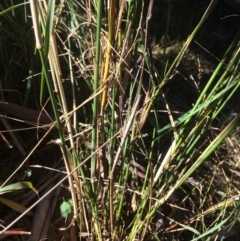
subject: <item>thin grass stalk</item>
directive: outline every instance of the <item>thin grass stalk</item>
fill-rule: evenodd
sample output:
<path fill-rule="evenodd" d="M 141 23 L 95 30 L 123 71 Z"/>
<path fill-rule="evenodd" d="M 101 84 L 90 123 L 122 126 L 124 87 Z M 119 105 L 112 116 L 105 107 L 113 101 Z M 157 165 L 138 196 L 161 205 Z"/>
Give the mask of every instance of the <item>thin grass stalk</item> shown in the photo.
<path fill-rule="evenodd" d="M 108 39 L 106 51 L 106 57 L 104 73 L 102 83 L 102 88 L 103 90 L 101 98 L 101 107 L 100 114 L 102 117 L 107 100 L 108 85 L 109 71 L 110 67 L 111 51 L 113 43 L 113 31 L 115 20 L 115 14 L 116 0 L 109 0 L 110 2 L 110 4 L 108 12 L 109 26 Z"/>
<path fill-rule="evenodd" d="M 108 180 L 109 165 L 108 161 L 109 162 L 110 157 L 109 153 L 107 153 L 105 144 L 101 149 L 101 157 L 99 161 L 99 167 L 102 166 L 103 170 L 101 170 L 101 173 L 103 173 L 104 180 Z M 109 138 L 109 136 L 106 137 L 106 130 L 108 123 L 104 123 L 104 119 L 102 116 L 100 119 L 101 123 L 101 127 L 99 139 L 100 139 L 101 143 L 105 143 L 106 142 L 106 138 Z M 103 214 L 102 213 L 103 219 L 103 224 L 102 226 L 106 229 L 102 232 L 104 233 L 107 233 L 108 222 L 109 222 L 108 218 L 109 214 L 108 212 L 108 208 L 107 207 L 102 210 Z M 106 193 L 104 198 L 107 203 L 108 193 L 107 195 Z M 102 178 L 100 176 L 100 173 L 98 173 L 98 178 Z M 100 169 L 97 171 L 100 172 Z M 110 144 L 111 146 L 111 141 Z M 101 183 L 100 185 L 102 185 Z"/>
<path fill-rule="evenodd" d="M 116 122 L 116 118 L 117 119 L 115 115 L 116 115 L 115 110 L 116 112 L 115 106 L 117 94 L 117 89 L 116 84 L 113 84 L 112 89 L 112 99 L 111 116 L 111 121 L 110 132 L 110 136 L 113 137 L 114 135 L 115 130 L 118 129 L 118 123 Z M 111 150 L 109 164 L 111 167 L 113 163 L 113 158 L 115 147 L 116 141 L 114 138 L 110 145 L 110 152 Z"/>
<path fill-rule="evenodd" d="M 26 24 L 27 22 L 28 17 L 27 10 L 27 6 L 25 5 L 24 7 L 24 18 Z M 25 0 L 24 1 L 24 2 L 26 5 L 27 1 Z"/>
<path fill-rule="evenodd" d="M 240 48 L 238 48 L 238 50 L 236 54 L 233 59 L 230 60 L 230 63 L 227 68 L 228 69 L 223 73 L 227 72 L 228 73 L 232 73 L 229 71 L 228 70 L 233 69 L 233 72 L 237 72 L 239 68 L 240 64 L 239 56 L 240 54 Z M 221 106 L 215 111 L 214 112 L 212 116 L 212 119 L 215 119 L 216 117 L 224 107 L 226 104 L 231 98 L 238 89 L 239 87 L 239 83 L 231 92 L 231 93 L 227 95 L 227 97 L 223 99 L 224 98 L 220 99 L 223 100 Z M 232 43 L 231 45 L 234 46 L 236 43 L 236 41 L 239 41 L 240 32 L 239 31 L 236 37 Z M 238 73 L 237 76 L 234 77 L 239 80 L 240 76 Z M 223 81 L 225 79 L 221 78 L 220 79 L 219 81 Z M 231 74 L 230 78 L 231 78 L 235 75 Z M 237 61 L 236 65 L 235 62 L 235 61 Z"/>
<path fill-rule="evenodd" d="M 224 225 L 228 220 L 230 217 L 229 215 L 229 217 L 225 219 L 215 226 L 211 228 L 205 232 L 201 234 L 198 234 L 200 235 L 196 238 L 192 239 L 192 241 L 196 241 L 201 239 L 208 235 L 209 234 L 214 233 L 214 231 L 216 231 L 220 229 L 220 228 L 224 226 Z"/>
<path fill-rule="evenodd" d="M 232 47 L 233 45 L 234 47 L 234 42 L 238 39 L 236 38 L 235 39 L 229 47 L 221 61 L 215 70 L 208 82 L 198 99 L 193 109 L 192 108 L 193 112 L 198 106 L 203 99 L 207 92 L 210 88 L 213 83 L 213 82 L 222 68 L 224 67 L 225 61 L 228 57 L 231 51 Z M 221 76 L 221 77 L 217 83 L 212 89 L 209 95 L 206 96 L 213 96 L 216 90 L 223 82 L 227 74 L 229 73 L 227 69 Z M 231 68 L 232 64 L 234 63 L 230 63 L 231 66 L 227 67 L 230 68 Z M 237 37 L 239 36 L 235 36 Z"/>
<path fill-rule="evenodd" d="M 152 168 L 151 165 L 151 161 L 153 157 L 153 153 L 155 145 L 155 137 L 157 133 L 156 127 L 155 129 L 154 127 L 152 136 L 151 140 L 152 140 L 149 154 L 148 159 L 149 160 L 145 175 L 144 182 L 142 188 L 142 192 L 147 189 L 147 184 L 148 186 L 149 181 L 151 182 L 153 181 L 152 178 L 153 180 L 152 173 L 153 175 L 151 168 Z M 150 180 L 149 179 L 148 177 L 150 173 Z"/>
<path fill-rule="evenodd" d="M 97 3 L 97 28 L 96 33 L 95 52 L 95 56 L 94 77 L 94 82 L 93 89 L 94 93 L 96 93 L 98 89 L 99 83 L 99 75 L 100 61 L 101 45 L 100 47 L 101 39 L 101 30 L 102 16 L 102 12 L 103 0 L 99 0 Z M 92 152 L 95 152 L 97 145 L 97 135 L 98 129 L 97 125 L 98 113 L 98 96 L 96 95 L 93 100 L 93 112 L 92 141 Z M 96 155 L 93 155 L 91 159 L 91 182 L 94 183 L 96 163 Z M 92 184 L 92 190 L 94 194 L 95 192 L 95 186 L 96 185 Z"/>
<path fill-rule="evenodd" d="M 52 0 L 47 4 L 45 1 L 43 2 L 46 10 L 47 10 L 46 23 L 45 28 L 43 34 L 44 32 L 44 50 L 45 56 L 48 56 L 50 44 L 51 43 L 51 39 L 53 28 L 54 18 L 55 4 L 55 0 Z"/>
<path fill-rule="evenodd" d="M 125 166 L 123 174 L 121 175 L 118 181 L 118 187 L 115 187 L 116 189 L 116 194 L 117 192 L 116 198 L 117 202 L 115 214 L 115 223 L 113 234 L 114 232 L 114 236 L 115 240 L 117 237 L 119 240 L 120 235 L 118 235 L 123 233 L 124 232 L 120 229 L 124 228 L 122 226 L 122 215 L 125 198 L 124 191 L 124 187 L 128 184 L 126 183 L 129 176 L 129 168 L 125 168 L 127 167 Z M 118 191 L 117 188 L 119 189 Z"/>
<path fill-rule="evenodd" d="M 152 201 L 153 193 L 153 174 L 151 168 L 151 164 L 150 162 L 146 171 L 145 182 L 146 182 L 148 178 L 147 179 L 147 175 L 149 171 L 151 172 L 150 175 L 149 186 L 147 188 L 149 191 L 148 196 L 149 194 L 148 201 L 148 212 L 150 212 L 152 208 L 153 204 L 153 199 Z M 145 218 L 145 228 L 143 228 L 143 231 L 141 235 L 141 240 L 144 240 L 144 238 L 147 232 L 147 229 L 149 225 L 150 221 L 150 217 L 149 216 L 146 220 Z M 147 189 L 142 189 L 142 194 Z"/>
<path fill-rule="evenodd" d="M 146 53 L 148 53 L 146 44 L 140 44 L 139 49 L 141 53 L 142 51 L 143 55 L 144 61 L 141 67 L 141 76 L 143 75 L 144 69 L 144 63 L 146 63 L 147 69 L 149 73 L 150 77 L 149 77 L 151 80 L 153 86 L 156 87 L 155 78 L 154 80 L 154 75 L 150 59 L 148 54 Z M 143 39 L 141 39 L 141 42 L 143 42 Z M 142 80 L 142 78 L 139 79 Z"/>
<path fill-rule="evenodd" d="M 120 233 L 120 229 L 122 229 L 122 213 L 124 205 L 125 198 L 124 191 L 123 187 L 126 187 L 128 185 L 127 181 L 129 177 L 130 173 L 130 163 L 126 163 L 126 161 L 124 161 L 128 159 L 128 156 L 130 156 L 132 151 L 132 147 L 129 142 L 129 137 L 126 137 L 126 139 L 122 148 L 121 155 L 121 165 L 119 168 L 119 173 L 123 173 L 119 176 L 118 181 L 118 189 L 121 189 L 115 191 L 118 195 L 117 194 L 116 200 L 118 200 L 116 208 L 115 217 L 116 215 L 115 222 L 115 227 L 114 231 L 116 235 L 117 234 Z M 134 129 L 134 126 L 133 126 L 135 122 L 132 125 Z"/>
<path fill-rule="evenodd" d="M 73 149 L 72 152 L 72 156 L 74 160 L 74 167 L 78 166 L 80 165 L 79 169 L 75 172 L 77 173 L 80 172 L 81 176 L 81 177 L 83 181 L 79 180 L 78 175 L 77 177 L 79 185 L 80 190 L 78 204 L 79 202 L 79 207 L 77 207 L 81 210 L 79 210 L 80 214 L 80 222 L 81 230 L 79 231 L 85 231 L 89 233 L 90 231 L 89 224 L 87 216 L 87 211 L 84 204 L 84 197 L 83 186 L 82 183 L 87 183 L 86 179 L 85 174 L 83 171 L 84 167 L 83 169 L 81 165 L 80 166 L 81 162 L 79 161 L 79 157 L 76 152 L 76 149 Z M 91 188 L 87 187 L 86 188 L 84 188 L 84 191 L 85 189 L 88 196 L 90 192 L 89 189 Z"/>
<path fill-rule="evenodd" d="M 123 69 L 123 70 L 120 77 L 123 76 L 121 85 L 119 89 L 120 95 L 120 110 L 122 110 L 123 108 L 123 104 L 126 98 L 126 92 L 130 77 L 130 73 L 132 58 L 132 52 L 133 46 L 131 46 L 132 42 L 131 37 L 132 39 L 132 20 L 127 19 L 126 24 L 127 26 L 123 35 L 122 32 L 119 38 L 123 41 L 121 41 L 122 51 L 120 55 L 122 57 L 123 55 L 124 60 L 121 59 L 120 63 L 119 64 L 119 69 Z M 129 14 L 130 8 L 128 8 L 128 16 Z M 122 120 L 122 116 L 120 116 L 121 121 Z M 120 115 L 122 115 L 121 111 L 120 111 Z"/>
<path fill-rule="evenodd" d="M 34 20 L 38 22 L 40 21 L 41 26 L 43 34 L 46 33 L 46 8 L 47 10 L 46 3 L 44 8 L 43 3 L 44 2 L 38 2 L 37 11 L 38 15 L 37 13 L 38 18 Z M 45 84 L 46 78 L 45 80 L 44 75 L 41 75 L 40 93 L 40 103 L 42 104 L 43 95 Z M 47 51 L 45 53 L 47 57 L 48 50 L 48 44 L 46 47 L 44 43 L 43 42 L 43 46 L 45 46 L 45 51 Z M 40 31 L 40 36 L 36 35 L 35 38 L 39 38 L 41 37 L 41 33 Z M 32 3 L 36 5 L 36 1 L 32 0 Z M 35 31 L 36 33 L 39 31 Z M 46 42 L 46 37 L 45 40 Z M 41 41 L 43 41 L 42 39 Z"/>
<path fill-rule="evenodd" d="M 210 117 L 207 116 L 209 115 L 205 115 L 205 116 L 202 120 L 202 122 L 198 125 L 197 129 L 193 130 L 193 134 L 191 134 L 189 139 L 186 144 L 186 150 L 184 153 L 185 156 L 187 156 L 194 153 L 194 149 L 197 145 L 197 144 L 202 137 L 205 133 L 210 123 L 209 122 Z M 180 158 L 182 155 L 184 159 L 184 157 L 181 152 Z M 210 114 L 211 112 L 212 111 L 207 112 Z M 200 133 L 197 132 L 200 130 Z M 180 159 L 179 162 L 180 163 L 181 163 Z M 183 147 L 184 149 L 185 147 L 185 146 Z M 183 140 L 182 141 L 183 143 Z"/>
<path fill-rule="evenodd" d="M 38 2 L 39 6 L 38 4 L 38 13 L 40 24 L 41 24 L 42 32 L 45 33 L 45 23 L 46 25 L 45 21 L 46 17 L 45 9 L 42 5 L 44 4 L 42 2 Z M 41 74 L 40 90 L 39 96 L 40 98 L 40 104 L 42 105 L 43 96 L 45 87 L 45 83 L 46 81 L 43 74 L 42 76 Z"/>
<path fill-rule="evenodd" d="M 4 7 L 0 6 L 1 9 L 0 10 L 3 10 L 0 12 L 0 16 L 3 15 L 4 15 L 11 11 L 15 10 L 15 9 L 23 6 L 29 3 L 30 2 L 26 2 L 18 4 L 15 5 L 11 5 L 13 6 L 6 8 L 8 9 L 4 9 L 2 8 Z"/>
<path fill-rule="evenodd" d="M 111 119 L 110 132 L 110 136 L 113 137 L 114 135 L 115 130 L 118 128 L 118 124 L 116 122 L 115 111 L 115 107 L 117 91 L 116 85 L 114 82 L 112 89 L 112 98 L 111 115 Z M 110 168 L 108 167 L 112 167 L 114 159 L 114 152 L 116 144 L 116 140 L 115 138 L 111 141 L 110 146 L 110 150 L 109 163 L 105 163 L 105 168 L 103 169 L 107 170 L 104 172 L 106 173 L 105 178 L 109 178 L 108 177 L 110 174 Z M 109 204 L 110 214 L 113 213 L 113 207 Z M 113 190 L 111 190 L 110 193 L 113 193 Z M 108 220 L 107 219 L 105 223 L 107 224 Z M 116 217 L 116 221 L 118 219 L 117 215 Z M 106 219 L 108 216 L 109 215 L 106 215 Z M 118 205 L 121 206 L 121 203 Z M 110 222 L 113 223 L 113 222 L 114 221 Z M 111 189 L 111 187 L 109 188 Z"/>
<path fill-rule="evenodd" d="M 97 157 L 95 151 L 96 151 L 97 143 L 97 136 L 98 128 L 97 124 L 98 114 L 98 95 L 95 95 L 93 101 L 93 110 L 92 131 L 92 137 L 91 146 L 92 150 L 91 165 L 91 181 L 92 185 L 91 186 L 92 188 L 90 200 L 90 204 L 92 211 L 93 217 L 93 225 L 97 239 L 100 241 L 102 240 L 102 235 L 100 225 L 98 220 L 98 216 L 96 198 L 97 200 L 96 194 L 95 183 L 94 183 L 96 167 Z M 97 3 L 97 27 L 96 31 L 95 54 L 94 78 L 93 91 L 94 95 L 97 92 L 99 84 L 99 75 L 100 61 L 100 57 L 101 45 L 100 47 L 101 39 L 101 30 L 102 16 L 102 12 L 103 0 L 99 0 Z"/>
<path fill-rule="evenodd" d="M 38 18 L 39 18 L 37 7 L 37 1 L 33 0 L 30 0 L 30 4 L 32 17 L 34 32 L 35 33 L 36 47 L 38 49 L 42 49 L 43 47 L 43 42 L 41 34 L 40 26 Z"/>
<path fill-rule="evenodd" d="M 232 91 L 227 97 L 221 104 L 221 107 L 220 105 L 216 112 L 214 112 L 213 116 L 212 114 L 212 119 L 215 119 L 216 117 L 220 112 L 226 105 L 230 99 L 231 99 L 238 89 L 239 89 L 240 85 L 239 84 L 235 86 L 235 87 Z M 240 77 L 237 77 L 239 78 L 235 79 L 239 81 L 240 79 Z"/>
<path fill-rule="evenodd" d="M 178 170 L 185 160 L 186 163 L 189 160 L 193 159 L 196 152 L 196 147 L 197 147 L 199 142 L 203 136 L 204 136 L 208 126 L 209 126 L 209 119 L 206 115 L 206 123 L 205 123 L 203 118 L 202 123 L 202 124 L 198 126 L 191 136 L 191 138 L 187 141 L 183 142 L 179 141 L 179 145 L 178 148 L 176 148 L 179 153 L 179 155 L 173 159 L 177 159 L 175 161 L 176 165 L 174 169 L 177 170 Z M 202 126 L 202 132 L 201 130 L 199 134 L 198 131 L 199 131 Z M 182 145 L 180 144 L 183 143 Z"/>
<path fill-rule="evenodd" d="M 76 97 L 75 90 L 74 73 L 73 68 L 72 61 L 70 53 L 68 55 L 68 59 L 70 75 L 72 90 L 72 99 L 73 97 L 72 109 L 75 110 L 76 108 Z M 77 129 L 77 118 L 76 111 L 74 111 L 73 116 L 73 127 L 76 132 Z M 69 39 L 68 41 L 68 46 L 70 50 L 71 48 L 71 43 Z"/>
<path fill-rule="evenodd" d="M 55 85 L 57 86 L 57 90 L 60 91 L 56 93 L 58 97 L 59 101 L 59 103 L 61 103 L 63 114 L 64 119 L 67 127 L 68 132 L 68 136 L 70 141 L 71 148 L 74 149 L 74 145 L 72 129 L 70 118 L 68 115 L 68 110 L 67 103 L 61 77 L 62 75 L 58 57 L 58 53 L 57 48 L 54 32 L 51 38 L 51 43 L 50 48 L 49 59 L 50 65 L 52 65 L 54 67 L 52 73 L 53 76 L 54 74 L 56 78 L 56 82 Z"/>
<path fill-rule="evenodd" d="M 113 40 L 118 43 L 118 47 L 120 47 L 122 43 L 122 31 L 120 27 L 123 20 L 123 13 L 125 5 L 125 1 L 118 1 L 118 4 L 119 8 L 117 10 L 118 14 L 118 18 L 117 23 L 115 34 L 115 39 Z"/>
<path fill-rule="evenodd" d="M 110 65 L 111 55 L 113 43 L 113 36 L 114 38 L 113 32 L 115 20 L 115 13 L 116 1 L 114 0 L 110 0 L 112 1 L 108 1 L 108 38 L 105 56 L 105 61 L 103 77 L 101 85 L 101 87 L 103 91 L 101 96 L 100 111 L 100 116 L 102 116 L 101 120 L 102 134 L 102 143 L 106 142 L 105 141 L 105 127 L 103 115 L 104 115 L 104 111 L 107 101 L 107 97 L 109 81 L 109 75 Z M 107 163 L 105 147 L 102 149 L 103 157 L 104 177 L 107 178 L 108 174 L 108 169 L 109 163 Z M 115 98 L 113 98 L 111 111 L 112 111 L 111 129 L 110 134 L 112 138 L 115 127 L 114 129 L 115 107 Z M 108 220 L 107 219 L 108 216 L 106 212 L 108 210 L 104 210 L 104 211 L 106 215 L 104 215 L 104 223 L 107 225 Z M 110 157 L 110 165 L 111 167 L 112 157 L 113 152 L 111 152 Z M 112 151 L 114 147 L 110 143 L 110 148 Z M 112 208 L 110 205 L 110 213 L 112 212 Z M 115 96 L 115 89 L 114 87 L 113 93 Z M 111 231 L 110 232 L 113 238 L 113 232 Z M 110 231 L 111 229 L 112 231 L 111 226 L 110 224 Z M 112 217 L 112 215 L 109 216 Z M 112 223 L 112 221 L 109 222 Z"/>

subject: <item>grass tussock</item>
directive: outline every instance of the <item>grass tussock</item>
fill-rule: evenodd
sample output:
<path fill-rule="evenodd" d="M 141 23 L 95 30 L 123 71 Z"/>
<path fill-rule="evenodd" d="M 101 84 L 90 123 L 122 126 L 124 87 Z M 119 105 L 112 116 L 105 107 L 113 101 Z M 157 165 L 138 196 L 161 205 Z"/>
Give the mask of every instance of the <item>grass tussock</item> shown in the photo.
<path fill-rule="evenodd" d="M 226 238 L 238 238 L 239 212 L 239 125 L 240 117 L 237 97 L 239 93 L 239 45 L 240 33 L 236 22 L 226 29 L 231 19 L 222 20 L 230 11 L 225 4 L 214 0 L 210 1 L 140 1 L 100 0 L 72 1 L 56 1 L 4 2 L 0 4 L 0 65 L 2 69 L 0 76 L 1 145 L 0 188 L 0 239 L 13 240 L 20 236 L 25 240 L 59 240 L 63 239 L 78 240 L 219 240 Z M 219 38 L 223 43 L 219 52 L 215 47 Z M 205 40 L 208 35 L 216 36 L 210 42 Z M 227 30 L 228 36 L 220 35 Z"/>

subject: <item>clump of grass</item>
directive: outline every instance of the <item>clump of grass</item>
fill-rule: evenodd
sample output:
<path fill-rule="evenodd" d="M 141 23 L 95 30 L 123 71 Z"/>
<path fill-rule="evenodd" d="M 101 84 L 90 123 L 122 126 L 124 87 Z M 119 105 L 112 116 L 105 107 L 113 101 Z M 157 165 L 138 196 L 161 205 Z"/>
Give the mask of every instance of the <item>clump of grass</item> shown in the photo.
<path fill-rule="evenodd" d="M 27 80 L 25 102 L 18 106 L 19 110 L 25 105 L 36 109 L 37 123 L 27 123 L 22 127 L 25 133 L 31 124 L 35 137 L 26 148 L 27 158 L 22 162 L 16 159 L 14 171 L 3 185 L 12 182 L 16 172 L 23 173 L 22 166 L 36 170 L 40 167 L 53 181 L 45 193 L 41 191 L 39 200 L 32 198 L 26 205 L 31 206 L 13 221 L 9 217 L 4 219 L 9 221 L 0 234 L 28 234 L 22 231 L 7 233 L 26 212 L 38 205 L 34 215 L 30 239 L 44 237 L 52 238 L 54 234 L 46 232 L 52 225 L 61 232 L 58 237 L 66 235 L 68 228 L 71 239 L 98 240 L 191 240 L 221 238 L 229 228 L 232 232 L 237 219 L 236 211 L 238 207 L 237 200 L 239 196 L 237 188 L 232 180 L 238 172 L 232 170 L 236 160 L 224 167 L 218 153 L 218 146 L 238 127 L 240 117 L 238 113 L 222 127 L 214 128 L 220 115 L 239 89 L 239 32 L 235 37 L 209 78 L 202 84 L 185 76 L 180 80 L 182 65 L 190 51 L 190 45 L 215 8 L 217 1 L 211 1 L 194 28 L 190 30 L 186 39 L 182 40 L 170 41 L 169 32 L 172 5 L 170 0 L 164 5 L 167 9 L 167 20 L 157 55 L 156 46 L 152 48 L 149 42 L 154 0 L 147 3 L 143 1 L 89 1 L 84 2 L 72 1 L 62 1 L 57 4 L 53 0 L 48 3 L 31 1 L 31 12 L 27 4 L 8 6 L 2 14 L 7 25 L 12 27 L 15 32 L 20 30 L 33 57 L 27 70 L 31 71 Z M 52 195 L 53 204 L 52 208 L 58 210 L 45 215 L 46 230 L 39 233 L 39 224 L 36 220 L 40 212 L 49 208 L 40 205 L 47 195 Z M 29 25 L 33 19 L 35 36 L 30 29 L 17 28 L 17 17 L 12 13 L 16 9 L 27 10 L 26 21 Z M 30 177 L 30 181 L 39 189 L 48 181 L 41 182 L 40 170 L 36 178 Z M 187 103 L 185 95 L 193 96 L 191 104 Z M 10 54 L 15 59 L 13 53 L 9 50 L 1 55 L 6 57 Z M 45 123 L 41 123 L 40 118 L 43 114 L 47 118 Z M 2 63 L 6 66 L 8 58 L 2 58 Z M 13 116 L 18 119 L 27 120 L 24 116 Z M 4 24 L 3 29 L 6 37 L 8 32 Z M 33 37 L 36 41 L 36 49 L 33 48 Z M 7 129 L 8 134 L 16 127 Z M 224 181 L 220 180 L 218 176 L 224 176 Z M 36 104 L 29 104 L 33 98 Z M 3 90 L 8 85 L 4 81 Z M 14 201 L 21 203 L 23 198 Z M 191 94 L 194 85 L 195 94 Z M 9 65 L 9 72 L 14 65 Z M 11 138 L 18 140 L 18 135 Z M 54 152 L 50 158 L 45 157 Z M 20 95 L 25 92 L 19 89 Z M 13 37 L 12 44 L 17 41 Z M 10 141 L 5 137 L 6 144 Z M 23 179 L 29 178 L 24 174 Z M 8 99 L 15 103 L 14 99 Z"/>

